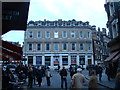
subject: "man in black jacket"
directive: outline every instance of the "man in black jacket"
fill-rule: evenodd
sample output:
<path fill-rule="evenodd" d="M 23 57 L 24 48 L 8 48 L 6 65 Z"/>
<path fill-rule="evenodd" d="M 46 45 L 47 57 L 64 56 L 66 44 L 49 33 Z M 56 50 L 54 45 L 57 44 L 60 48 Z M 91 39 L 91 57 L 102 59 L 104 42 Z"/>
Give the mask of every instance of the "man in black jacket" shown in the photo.
<path fill-rule="evenodd" d="M 66 80 L 67 76 L 67 72 L 64 66 L 63 68 L 60 72 L 61 80 L 61 87 L 63 90 L 63 84 L 65 81 L 65 87 L 67 90 L 67 78 Z"/>

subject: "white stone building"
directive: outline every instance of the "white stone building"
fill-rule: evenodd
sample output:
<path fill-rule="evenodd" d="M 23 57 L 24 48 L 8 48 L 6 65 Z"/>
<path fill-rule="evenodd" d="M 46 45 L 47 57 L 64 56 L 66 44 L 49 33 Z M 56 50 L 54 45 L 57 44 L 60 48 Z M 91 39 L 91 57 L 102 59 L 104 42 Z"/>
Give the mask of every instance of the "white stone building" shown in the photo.
<path fill-rule="evenodd" d="M 45 21 L 47 20 L 42 21 L 38 21 L 34 22 L 35 21 L 30 21 L 28 24 L 27 29 L 25 33 L 24 45 L 23 49 L 23 53 L 27 59 L 26 64 L 41 65 L 47 65 L 51 67 L 52 68 L 54 68 L 59 65 L 62 67 L 63 66 L 68 67 L 71 65 L 79 65 L 83 67 L 86 67 L 86 65 L 95 63 L 94 62 L 93 57 L 92 37 L 92 29 L 93 29 L 89 24 L 89 22 L 75 21 L 76 20 L 62 21 L 61 19 L 57 21 Z"/>

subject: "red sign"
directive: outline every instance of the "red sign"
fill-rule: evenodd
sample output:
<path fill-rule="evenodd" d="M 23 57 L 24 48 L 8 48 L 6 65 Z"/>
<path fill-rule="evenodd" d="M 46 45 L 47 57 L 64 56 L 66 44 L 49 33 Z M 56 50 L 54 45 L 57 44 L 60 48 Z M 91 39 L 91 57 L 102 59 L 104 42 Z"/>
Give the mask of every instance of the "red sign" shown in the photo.
<path fill-rule="evenodd" d="M 76 61 L 71 61 L 71 63 L 76 63 Z"/>
<path fill-rule="evenodd" d="M 54 61 L 54 64 L 59 64 L 59 61 Z"/>

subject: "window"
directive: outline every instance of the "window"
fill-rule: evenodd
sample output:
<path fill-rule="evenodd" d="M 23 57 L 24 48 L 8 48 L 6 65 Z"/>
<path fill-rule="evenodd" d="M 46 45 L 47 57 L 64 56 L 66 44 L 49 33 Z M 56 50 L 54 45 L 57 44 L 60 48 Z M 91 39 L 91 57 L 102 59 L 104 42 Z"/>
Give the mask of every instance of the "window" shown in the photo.
<path fill-rule="evenodd" d="M 80 55 L 79 60 L 80 65 L 85 65 L 85 56 L 81 56 Z"/>
<path fill-rule="evenodd" d="M 83 50 L 84 48 L 83 43 L 81 43 L 80 46 L 80 50 Z"/>
<path fill-rule="evenodd" d="M 62 33 L 63 38 L 66 38 L 67 37 L 67 33 L 68 32 L 64 31 Z"/>
<path fill-rule="evenodd" d="M 29 50 L 32 50 L 32 44 L 28 44 L 29 46 L 28 45 Z"/>
<path fill-rule="evenodd" d="M 67 50 L 67 43 L 63 43 L 63 50 Z"/>
<path fill-rule="evenodd" d="M 74 38 L 75 38 L 75 32 L 73 30 L 71 33 L 71 37 Z"/>
<path fill-rule="evenodd" d="M 80 38 L 84 37 L 83 36 L 83 34 L 81 30 L 80 32 Z"/>
<path fill-rule="evenodd" d="M 75 50 L 75 43 L 72 43 L 72 50 Z"/>
<path fill-rule="evenodd" d="M 41 44 L 37 44 L 37 50 L 41 50 Z"/>
<path fill-rule="evenodd" d="M 77 60 L 76 56 L 71 56 L 71 64 L 76 64 L 76 60 Z"/>
<path fill-rule="evenodd" d="M 33 62 L 33 56 L 28 56 L 28 64 L 31 64 L 32 66 Z"/>
<path fill-rule="evenodd" d="M 50 44 L 48 43 L 46 43 L 46 50 L 49 51 L 50 49 Z"/>
<path fill-rule="evenodd" d="M 41 35 L 41 32 L 39 30 L 38 32 L 38 36 L 40 39 Z"/>
<path fill-rule="evenodd" d="M 91 50 L 91 43 L 88 43 L 88 50 Z"/>
<path fill-rule="evenodd" d="M 54 34 L 54 38 L 58 38 L 58 31 L 55 31 Z"/>
<path fill-rule="evenodd" d="M 88 32 L 87 35 L 88 38 L 90 38 L 90 32 Z"/>
<path fill-rule="evenodd" d="M 55 43 L 54 46 L 54 51 L 58 51 L 59 49 L 58 43 Z"/>
<path fill-rule="evenodd" d="M 29 32 L 29 37 L 32 38 L 33 34 L 32 36 L 32 31 Z"/>
<path fill-rule="evenodd" d="M 46 38 L 50 38 L 50 32 L 48 30 L 46 33 Z"/>
<path fill-rule="evenodd" d="M 42 56 L 36 56 L 36 65 L 41 65 L 42 63 Z"/>

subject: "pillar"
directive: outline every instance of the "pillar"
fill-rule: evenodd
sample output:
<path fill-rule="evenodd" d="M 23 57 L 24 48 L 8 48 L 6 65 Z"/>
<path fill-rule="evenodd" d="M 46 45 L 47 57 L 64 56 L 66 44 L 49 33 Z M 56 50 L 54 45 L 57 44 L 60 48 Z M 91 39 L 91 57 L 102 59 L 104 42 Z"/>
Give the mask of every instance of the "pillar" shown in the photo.
<path fill-rule="evenodd" d="M 76 60 L 78 67 L 79 65 L 79 55 L 77 55 L 77 62 Z"/>
<path fill-rule="evenodd" d="M 33 56 L 33 65 L 36 65 L 36 56 Z"/>
<path fill-rule="evenodd" d="M 45 56 L 42 56 L 42 65 L 45 65 Z"/>
<path fill-rule="evenodd" d="M 71 58 L 69 54 L 68 56 L 68 66 L 72 65 L 71 64 Z"/>
<path fill-rule="evenodd" d="M 50 60 L 51 64 L 50 63 L 51 67 L 52 69 L 54 67 L 53 56 L 51 56 L 51 62 Z"/>
<path fill-rule="evenodd" d="M 61 69 L 62 67 L 62 55 L 60 55 L 60 60 L 59 63 Z"/>

